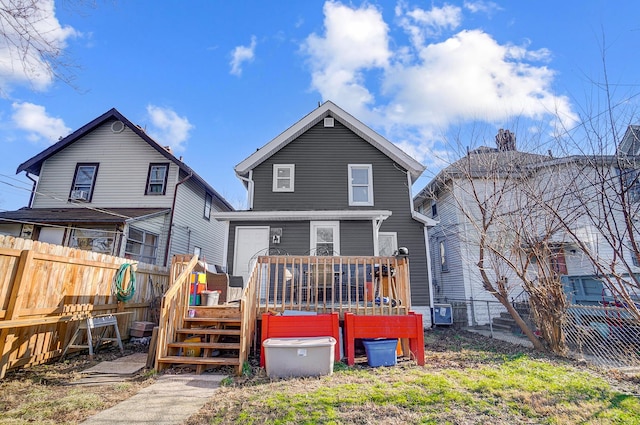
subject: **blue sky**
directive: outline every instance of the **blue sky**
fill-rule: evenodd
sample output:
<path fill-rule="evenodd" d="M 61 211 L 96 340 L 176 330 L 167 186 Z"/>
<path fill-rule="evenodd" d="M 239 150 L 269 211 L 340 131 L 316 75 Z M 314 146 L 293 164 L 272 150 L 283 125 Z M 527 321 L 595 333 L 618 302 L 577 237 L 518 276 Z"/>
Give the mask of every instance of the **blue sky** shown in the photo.
<path fill-rule="evenodd" d="M 71 85 L 52 78 L 39 58 L 30 59 L 28 74 L 16 61 L 17 53 L 0 40 L 0 210 L 13 210 L 27 205 L 31 183 L 24 175 L 14 175 L 18 165 L 113 107 L 140 126 L 161 143 L 167 145 L 236 207 L 243 207 L 246 194 L 232 167 L 326 100 L 330 99 L 429 167 L 413 189 L 420 190 L 450 158 L 456 159 L 450 141 L 465 126 L 482 126 L 490 134 L 517 124 L 519 141 L 530 131 L 551 135 L 555 129 L 575 127 L 583 117 L 602 112 L 603 50 L 614 102 L 626 105 L 619 124 L 623 127 L 636 121 L 640 40 L 640 3 L 634 0 L 530 1 L 312 1 L 209 1 L 171 2 L 149 1 L 39 2 L 46 6 L 37 25 L 45 25 L 51 42 L 59 48 L 73 78 Z"/>

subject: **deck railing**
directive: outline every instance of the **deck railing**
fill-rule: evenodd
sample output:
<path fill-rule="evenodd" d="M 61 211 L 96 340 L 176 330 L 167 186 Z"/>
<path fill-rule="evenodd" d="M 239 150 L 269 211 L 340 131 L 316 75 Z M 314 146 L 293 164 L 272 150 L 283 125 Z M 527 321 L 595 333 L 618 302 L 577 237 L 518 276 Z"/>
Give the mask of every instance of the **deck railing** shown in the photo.
<path fill-rule="evenodd" d="M 258 257 L 249 286 L 255 285 L 258 313 L 292 310 L 325 313 L 338 312 L 342 318 L 345 311 L 361 315 L 404 315 L 410 310 L 410 293 L 408 260 L 403 257 L 343 256 L 262 256 Z"/>

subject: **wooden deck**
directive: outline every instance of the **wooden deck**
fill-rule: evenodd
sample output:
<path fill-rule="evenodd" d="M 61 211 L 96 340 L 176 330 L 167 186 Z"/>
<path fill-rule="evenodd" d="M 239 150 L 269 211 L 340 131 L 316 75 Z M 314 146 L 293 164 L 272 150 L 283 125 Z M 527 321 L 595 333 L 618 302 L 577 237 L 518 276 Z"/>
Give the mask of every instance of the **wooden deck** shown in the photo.
<path fill-rule="evenodd" d="M 192 365 L 198 374 L 211 367 L 233 365 L 239 375 L 252 347 L 257 351 L 256 323 L 264 314 L 277 316 L 316 315 L 317 319 L 310 317 L 305 320 L 289 317 L 285 320 L 273 320 L 262 327 L 263 338 L 267 335 L 310 336 L 320 329 L 326 334 L 326 327 L 308 323 L 330 317 L 331 335 L 338 335 L 338 323 L 354 316 L 368 316 L 377 323 L 391 322 L 378 337 L 394 337 L 406 339 L 407 352 L 420 364 L 424 364 L 424 354 L 420 347 L 422 339 L 422 316 L 411 313 L 408 262 L 406 258 L 383 257 L 263 256 L 258 258 L 248 281 L 243 289 L 241 301 L 217 306 L 189 306 L 190 276 L 197 262 L 197 257 L 177 257 L 172 261 L 171 286 L 163 298 L 157 344 L 156 369 L 160 371 L 173 364 Z M 346 341 L 349 361 L 353 363 L 353 346 L 355 338 L 376 336 L 370 325 L 363 326 L 363 331 L 354 330 L 354 323 L 366 323 L 351 320 Z M 271 325 L 290 328 L 286 330 L 276 328 Z"/>

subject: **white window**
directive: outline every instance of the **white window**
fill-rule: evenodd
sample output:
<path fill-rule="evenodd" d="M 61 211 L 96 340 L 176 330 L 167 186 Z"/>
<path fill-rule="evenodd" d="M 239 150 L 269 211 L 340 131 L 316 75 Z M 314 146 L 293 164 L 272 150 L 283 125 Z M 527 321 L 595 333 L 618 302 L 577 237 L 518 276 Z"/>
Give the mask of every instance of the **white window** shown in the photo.
<path fill-rule="evenodd" d="M 273 164 L 273 192 L 294 192 L 294 186 L 295 164 Z"/>
<path fill-rule="evenodd" d="M 378 237 L 378 245 L 379 256 L 392 256 L 396 253 L 397 249 L 397 232 L 379 232 Z"/>
<path fill-rule="evenodd" d="M 311 232 L 310 237 L 310 251 L 311 255 L 324 256 L 328 256 L 339 255 L 340 246 L 339 235 L 339 222 L 335 221 L 322 222 L 318 221 L 310 223 Z"/>
<path fill-rule="evenodd" d="M 447 272 L 448 270 L 448 256 L 446 240 L 442 239 L 439 242 L 439 251 L 441 270 L 443 272 Z"/>
<path fill-rule="evenodd" d="M 146 191 L 145 192 L 146 195 L 164 195 L 166 192 L 166 188 L 168 173 L 169 163 L 160 164 L 156 164 L 152 163 L 149 168 Z"/>
<path fill-rule="evenodd" d="M 349 196 L 349 205 L 354 206 L 373 206 L 373 190 L 372 165 L 368 164 L 348 164 Z"/>
<path fill-rule="evenodd" d="M 68 246 L 74 248 L 108 254 L 113 254 L 115 232 L 105 230 L 79 229 L 72 229 Z"/>
<path fill-rule="evenodd" d="M 125 252 L 125 258 L 134 259 L 144 263 L 155 264 L 158 244 L 158 235 L 147 232 L 143 230 L 131 227 L 129 229 Z"/>
<path fill-rule="evenodd" d="M 86 163 L 84 164 L 77 164 L 73 182 L 69 198 L 70 200 L 79 201 L 91 201 L 98 169 L 98 163 Z"/>

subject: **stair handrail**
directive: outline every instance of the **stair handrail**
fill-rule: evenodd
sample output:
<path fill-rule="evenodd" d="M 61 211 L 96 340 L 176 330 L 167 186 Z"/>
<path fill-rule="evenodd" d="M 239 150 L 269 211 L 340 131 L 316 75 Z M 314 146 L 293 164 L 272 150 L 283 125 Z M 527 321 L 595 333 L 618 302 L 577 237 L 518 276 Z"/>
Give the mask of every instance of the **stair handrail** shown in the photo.
<path fill-rule="evenodd" d="M 190 276 L 198 261 L 198 256 L 177 255 L 172 258 L 171 272 L 170 277 L 172 281 L 169 288 L 162 299 L 158 333 L 157 336 L 157 349 L 154 369 L 159 370 L 159 360 L 168 355 L 168 343 L 173 341 L 168 341 L 169 337 L 175 338 L 176 330 L 184 325 L 184 320 L 189 303 L 190 287 Z"/>
<path fill-rule="evenodd" d="M 257 315 L 257 272 L 258 264 L 257 261 L 249 277 L 247 285 L 243 289 L 242 295 L 240 301 L 241 329 L 240 342 L 239 365 L 238 373 L 241 374 L 243 366 L 249 355 L 249 351 L 253 343 L 255 343 L 255 335 Z"/>

